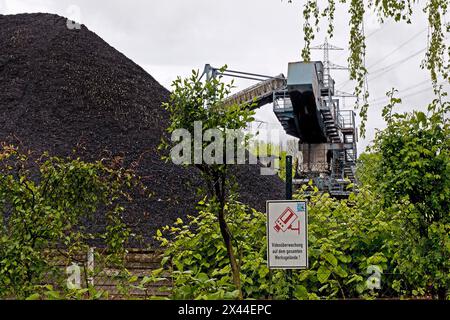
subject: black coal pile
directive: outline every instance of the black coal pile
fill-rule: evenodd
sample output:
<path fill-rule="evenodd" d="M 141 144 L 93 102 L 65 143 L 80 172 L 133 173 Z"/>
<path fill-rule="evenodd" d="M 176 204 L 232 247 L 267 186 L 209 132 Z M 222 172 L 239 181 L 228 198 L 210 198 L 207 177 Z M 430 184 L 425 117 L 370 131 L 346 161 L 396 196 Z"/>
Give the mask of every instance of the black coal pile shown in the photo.
<path fill-rule="evenodd" d="M 195 169 L 187 169 L 162 161 L 157 149 L 168 122 L 168 114 L 160 105 L 169 98 L 169 92 L 144 70 L 113 48 L 84 26 L 80 30 L 67 28 L 67 19 L 48 14 L 22 14 L 18 15 L 0 15 L 0 141 L 5 141 L 32 150 L 38 154 L 48 150 L 52 155 L 71 156 L 74 149 L 79 150 L 77 155 L 86 160 L 96 160 L 106 157 L 123 159 L 125 165 L 136 164 L 138 174 L 153 194 L 152 198 L 139 197 L 128 207 L 126 219 L 136 232 L 150 239 L 158 227 L 171 223 L 177 218 L 193 213 L 197 199 L 195 191 L 200 182 L 199 175 Z M 279 199 L 283 193 L 283 183 L 275 176 L 261 176 L 257 165 L 248 165 L 239 167 L 239 178 L 241 201 L 264 211 L 265 199 Z"/>

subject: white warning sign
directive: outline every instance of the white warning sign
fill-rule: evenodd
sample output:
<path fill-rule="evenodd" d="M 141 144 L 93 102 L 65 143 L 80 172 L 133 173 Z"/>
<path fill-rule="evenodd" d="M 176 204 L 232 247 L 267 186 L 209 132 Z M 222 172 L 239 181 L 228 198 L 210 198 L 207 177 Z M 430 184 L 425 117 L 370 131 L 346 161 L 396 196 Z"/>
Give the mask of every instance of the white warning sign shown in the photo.
<path fill-rule="evenodd" d="M 266 203 L 267 222 L 268 260 L 267 258 L 269 269 L 304 269 L 308 268 L 308 264 L 307 219 L 307 206 L 305 201 L 289 200 L 273 200 Z"/>

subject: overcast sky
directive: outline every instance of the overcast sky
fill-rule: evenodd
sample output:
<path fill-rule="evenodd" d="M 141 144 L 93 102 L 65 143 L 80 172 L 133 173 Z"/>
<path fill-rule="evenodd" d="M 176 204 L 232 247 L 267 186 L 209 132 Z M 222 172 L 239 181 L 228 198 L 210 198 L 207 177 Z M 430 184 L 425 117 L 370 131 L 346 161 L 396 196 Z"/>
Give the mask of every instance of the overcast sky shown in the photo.
<path fill-rule="evenodd" d="M 215 66 L 227 65 L 232 69 L 270 75 L 286 74 L 288 62 L 300 60 L 300 52 L 303 47 L 302 22 L 302 0 L 289 5 L 286 0 L 174 0 L 156 1 L 134 0 L 123 1 L 115 0 L 57 0 L 0 0 L 0 13 L 7 14 L 38 12 L 47 12 L 73 18 L 84 24 L 110 44 L 141 66 L 168 89 L 176 76 L 188 76 L 193 68 L 202 70 L 205 62 Z M 372 104 L 369 112 L 368 131 L 365 139 L 360 139 L 359 146 L 360 152 L 374 136 L 375 128 L 382 128 L 381 110 L 386 91 L 394 87 L 398 89 L 400 97 L 404 97 L 402 110 L 423 108 L 433 97 L 428 72 L 420 69 L 420 63 L 424 56 L 427 41 L 426 18 L 419 3 L 412 24 L 387 22 L 380 26 L 372 14 L 367 14 L 365 30 L 368 40 L 366 64 L 369 68 L 369 86 Z M 345 50 L 330 52 L 330 60 L 337 64 L 346 65 L 349 30 L 347 9 L 338 4 L 336 18 L 335 37 L 329 41 Z M 336 87 L 343 91 L 352 92 L 353 88 L 346 71 L 333 71 Z M 276 118 L 271 110 L 271 106 L 266 106 L 257 112 L 257 118 L 266 122 L 272 127 L 278 127 Z M 325 24 L 318 35 L 314 44 L 321 44 L 325 37 Z M 312 60 L 322 60 L 322 51 L 313 51 Z M 353 99 L 346 98 L 347 109 L 352 107 Z M 237 81 L 241 89 L 252 83 Z"/>

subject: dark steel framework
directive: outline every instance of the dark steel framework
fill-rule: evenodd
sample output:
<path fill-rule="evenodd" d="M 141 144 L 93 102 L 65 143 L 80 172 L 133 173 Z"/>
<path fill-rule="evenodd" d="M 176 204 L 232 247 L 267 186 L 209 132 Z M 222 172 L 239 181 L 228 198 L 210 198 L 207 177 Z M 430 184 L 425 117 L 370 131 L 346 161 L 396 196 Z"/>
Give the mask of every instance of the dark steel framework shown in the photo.
<path fill-rule="evenodd" d="M 273 110 L 287 134 L 299 138 L 299 148 L 303 159 L 297 159 L 296 171 L 293 181 L 294 187 L 299 187 L 312 181 L 321 191 L 328 192 L 335 197 L 346 197 L 355 190 L 356 182 L 355 170 L 357 155 L 357 131 L 354 110 L 341 110 L 338 97 L 342 94 L 334 91 L 334 81 L 329 74 L 329 70 L 325 72 L 323 62 L 312 62 L 314 71 L 311 81 L 311 90 L 301 91 L 288 85 L 287 78 L 282 74 L 275 77 L 252 73 L 230 70 L 223 72 L 206 64 L 204 74 L 208 79 L 221 75 L 254 80 L 258 82 L 254 85 L 239 92 L 227 98 L 225 102 L 229 104 L 240 103 L 247 103 L 253 108 L 258 108 L 269 103 L 273 103 Z M 326 68 L 331 69 L 329 61 Z"/>

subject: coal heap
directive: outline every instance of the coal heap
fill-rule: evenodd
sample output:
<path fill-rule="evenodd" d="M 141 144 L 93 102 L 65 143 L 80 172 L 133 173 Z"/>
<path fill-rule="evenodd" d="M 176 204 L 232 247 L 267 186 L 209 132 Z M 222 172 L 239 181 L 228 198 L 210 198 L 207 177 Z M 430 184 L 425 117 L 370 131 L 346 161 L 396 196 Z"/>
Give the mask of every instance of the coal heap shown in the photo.
<path fill-rule="evenodd" d="M 137 164 L 137 173 L 153 194 L 152 198 L 138 197 L 127 209 L 126 219 L 136 232 L 150 239 L 158 227 L 172 223 L 177 218 L 192 214 L 197 200 L 195 191 L 200 182 L 199 173 L 194 169 L 188 169 L 162 161 L 157 149 L 168 123 L 168 114 L 160 105 L 169 98 L 169 92 L 144 70 L 82 25 L 81 30 L 67 28 L 67 18 L 49 14 L 22 14 L 18 15 L 0 15 L 0 141 L 13 143 L 38 154 L 48 150 L 52 155 L 69 156 L 75 148 L 82 159 L 91 161 L 103 158 L 123 158 L 124 165 Z M 282 198 L 283 183 L 275 176 L 261 176 L 257 165 L 239 166 L 238 180 L 240 185 L 241 201 L 259 210 L 264 210 L 265 200 Z"/>

